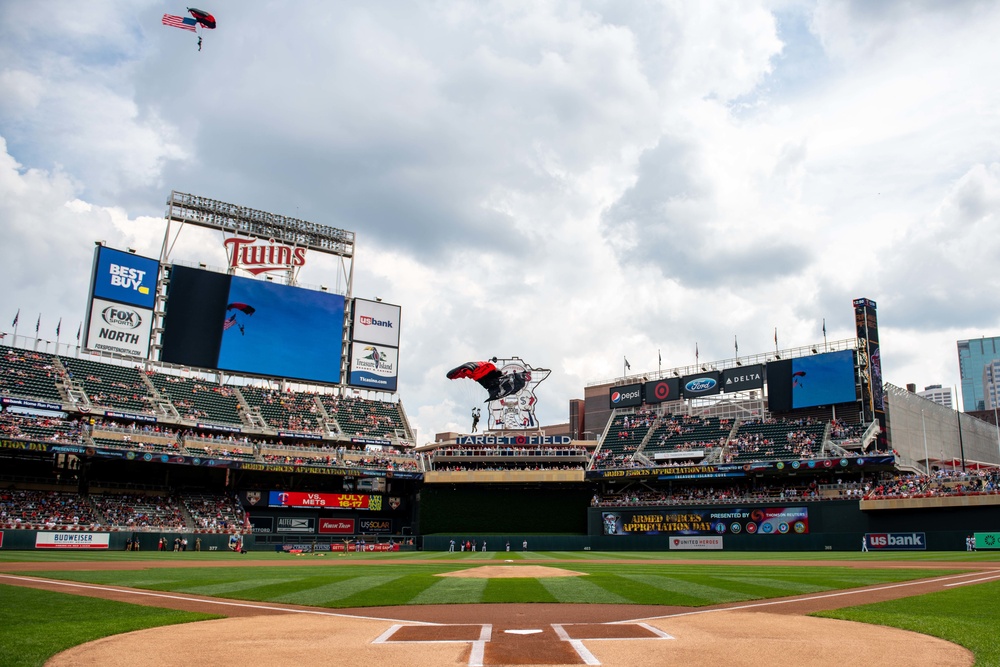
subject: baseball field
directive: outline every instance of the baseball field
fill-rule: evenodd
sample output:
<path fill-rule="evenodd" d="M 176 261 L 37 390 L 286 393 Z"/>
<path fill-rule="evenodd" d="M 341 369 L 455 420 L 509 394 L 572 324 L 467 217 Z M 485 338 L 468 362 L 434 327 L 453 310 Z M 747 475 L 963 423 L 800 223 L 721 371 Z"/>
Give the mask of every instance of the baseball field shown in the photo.
<path fill-rule="evenodd" d="M 415 552 L 332 555 L 208 552 L 112 552 L 98 553 L 3 551 L 0 557 L 0 665 L 239 664 L 254 662 L 337 664 L 362 660 L 384 665 L 715 665 L 873 665 L 904 660 L 909 665 L 1000 665 L 1000 553 L 956 552 L 779 554 L 729 553 L 584 552 L 468 553 Z"/>

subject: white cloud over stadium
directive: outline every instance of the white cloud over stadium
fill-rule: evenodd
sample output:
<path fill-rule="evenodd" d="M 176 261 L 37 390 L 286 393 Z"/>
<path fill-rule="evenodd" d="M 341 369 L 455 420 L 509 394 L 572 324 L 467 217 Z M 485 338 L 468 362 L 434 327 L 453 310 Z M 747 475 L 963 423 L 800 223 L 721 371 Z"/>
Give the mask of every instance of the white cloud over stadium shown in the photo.
<path fill-rule="evenodd" d="M 974 2 L 506 3 L 455 2 L 382 5 L 356 2 L 251 3 L 217 0 L 207 7 L 220 21 L 199 52 L 192 34 L 159 25 L 162 14 L 183 12 L 181 4 L 111 1 L 0 4 L 0 251 L 5 288 L 0 295 L 0 328 L 6 331 L 20 308 L 22 335 L 41 316 L 41 337 L 52 339 L 61 317 L 65 343 L 83 320 L 94 240 L 157 257 L 162 239 L 164 202 L 173 189 L 312 220 L 358 233 L 354 295 L 402 305 L 399 394 L 423 442 L 439 431 L 468 429 L 469 395 L 444 378 L 448 369 L 470 359 L 515 355 L 554 372 L 539 389 L 541 423 L 565 422 L 569 398 L 582 398 L 584 383 L 618 376 L 625 356 L 636 371 L 693 363 L 696 342 L 702 361 L 732 357 L 735 336 L 743 354 L 772 350 L 775 327 L 783 348 L 820 342 L 824 318 L 830 340 L 853 337 L 851 299 L 865 295 L 878 303 L 885 378 L 895 384 L 958 384 L 956 340 L 1000 334 L 997 215 L 1000 196 L 1000 56 L 996 51 L 1000 7 Z M 185 238 L 174 256 L 221 265 L 220 250 Z M 304 279 L 316 285 L 333 279 L 319 270 Z"/>

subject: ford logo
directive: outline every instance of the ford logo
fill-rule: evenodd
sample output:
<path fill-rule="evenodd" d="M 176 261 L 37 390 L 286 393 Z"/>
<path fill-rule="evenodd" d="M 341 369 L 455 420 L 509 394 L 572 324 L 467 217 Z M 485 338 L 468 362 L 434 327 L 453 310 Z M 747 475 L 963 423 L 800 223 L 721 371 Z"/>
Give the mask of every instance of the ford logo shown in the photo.
<path fill-rule="evenodd" d="M 685 384 L 685 391 L 693 393 L 698 392 L 703 392 L 708 391 L 716 387 L 717 383 L 715 379 L 711 378 L 699 378 L 690 381 Z"/>

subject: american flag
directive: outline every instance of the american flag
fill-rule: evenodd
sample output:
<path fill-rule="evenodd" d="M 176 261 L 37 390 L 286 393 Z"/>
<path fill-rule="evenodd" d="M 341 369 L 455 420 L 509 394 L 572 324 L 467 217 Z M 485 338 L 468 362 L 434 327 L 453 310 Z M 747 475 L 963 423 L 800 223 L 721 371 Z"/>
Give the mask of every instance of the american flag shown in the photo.
<path fill-rule="evenodd" d="M 225 320 L 223 327 L 224 330 L 227 330 L 236 324 L 236 318 L 235 314 Z"/>
<path fill-rule="evenodd" d="M 195 32 L 197 23 L 193 18 L 164 14 L 162 20 L 162 24 L 173 27 Z"/>

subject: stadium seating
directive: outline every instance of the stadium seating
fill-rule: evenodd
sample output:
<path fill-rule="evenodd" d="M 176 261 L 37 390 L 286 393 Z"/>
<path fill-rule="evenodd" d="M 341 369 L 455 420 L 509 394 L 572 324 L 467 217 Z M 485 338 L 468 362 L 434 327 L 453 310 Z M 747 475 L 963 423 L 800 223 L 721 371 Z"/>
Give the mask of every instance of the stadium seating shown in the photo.
<path fill-rule="evenodd" d="M 741 422 L 735 436 L 729 441 L 727 460 L 738 463 L 771 460 L 787 460 L 815 458 L 821 455 L 826 424 L 819 422 L 754 419 Z"/>
<path fill-rule="evenodd" d="M 50 355 L 0 345 L 0 392 L 5 395 L 57 402 L 62 402 L 63 398 L 57 386 L 60 379 L 60 372 L 54 358 Z"/>
<path fill-rule="evenodd" d="M 151 413 L 149 385 L 142 378 L 141 371 L 133 367 L 119 366 L 80 358 L 60 357 L 59 361 L 65 368 L 69 377 L 74 383 L 82 386 L 93 405 L 123 411 L 137 413 Z"/>
<path fill-rule="evenodd" d="M 157 372 L 149 373 L 150 379 L 161 396 L 170 400 L 182 418 L 194 421 L 234 425 L 242 424 L 240 413 L 241 407 L 233 389 L 216 384 L 201 378 L 184 378 Z"/>
<path fill-rule="evenodd" d="M 271 428 L 281 431 L 321 432 L 320 416 L 315 400 L 315 395 L 306 393 L 284 392 L 271 389 L 249 386 L 241 386 L 239 390 L 249 406 L 259 408 L 262 416 Z"/>
<path fill-rule="evenodd" d="M 101 523 L 92 506 L 78 494 L 55 491 L 23 489 L 0 490 L 0 525 L 4 528 L 66 529 L 97 528 Z"/>
<path fill-rule="evenodd" d="M 728 440 L 733 425 L 727 420 L 721 421 L 714 417 L 705 417 L 674 415 L 661 419 L 641 452 L 648 458 L 655 460 L 657 454 L 669 454 L 671 460 L 680 460 L 676 455 L 683 457 L 690 453 L 701 451 L 705 452 L 721 446 Z"/>
<path fill-rule="evenodd" d="M 324 395 L 320 397 L 324 407 L 330 416 L 336 420 L 342 433 L 353 436 L 388 439 L 395 435 L 396 431 L 406 431 L 402 415 L 397 404 L 354 397 L 343 397 Z"/>
<path fill-rule="evenodd" d="M 178 500 L 170 495 L 150 495 L 134 493 L 117 494 L 106 493 L 91 495 L 90 499 L 102 520 L 103 524 L 118 530 L 162 530 L 180 532 L 188 529 L 187 522 Z"/>
<path fill-rule="evenodd" d="M 651 428 L 652 420 L 646 416 L 623 414 L 618 414 L 613 419 L 607 430 L 606 435 L 600 447 L 595 455 L 594 467 L 603 468 L 632 466 L 632 458 L 636 452 Z"/>

